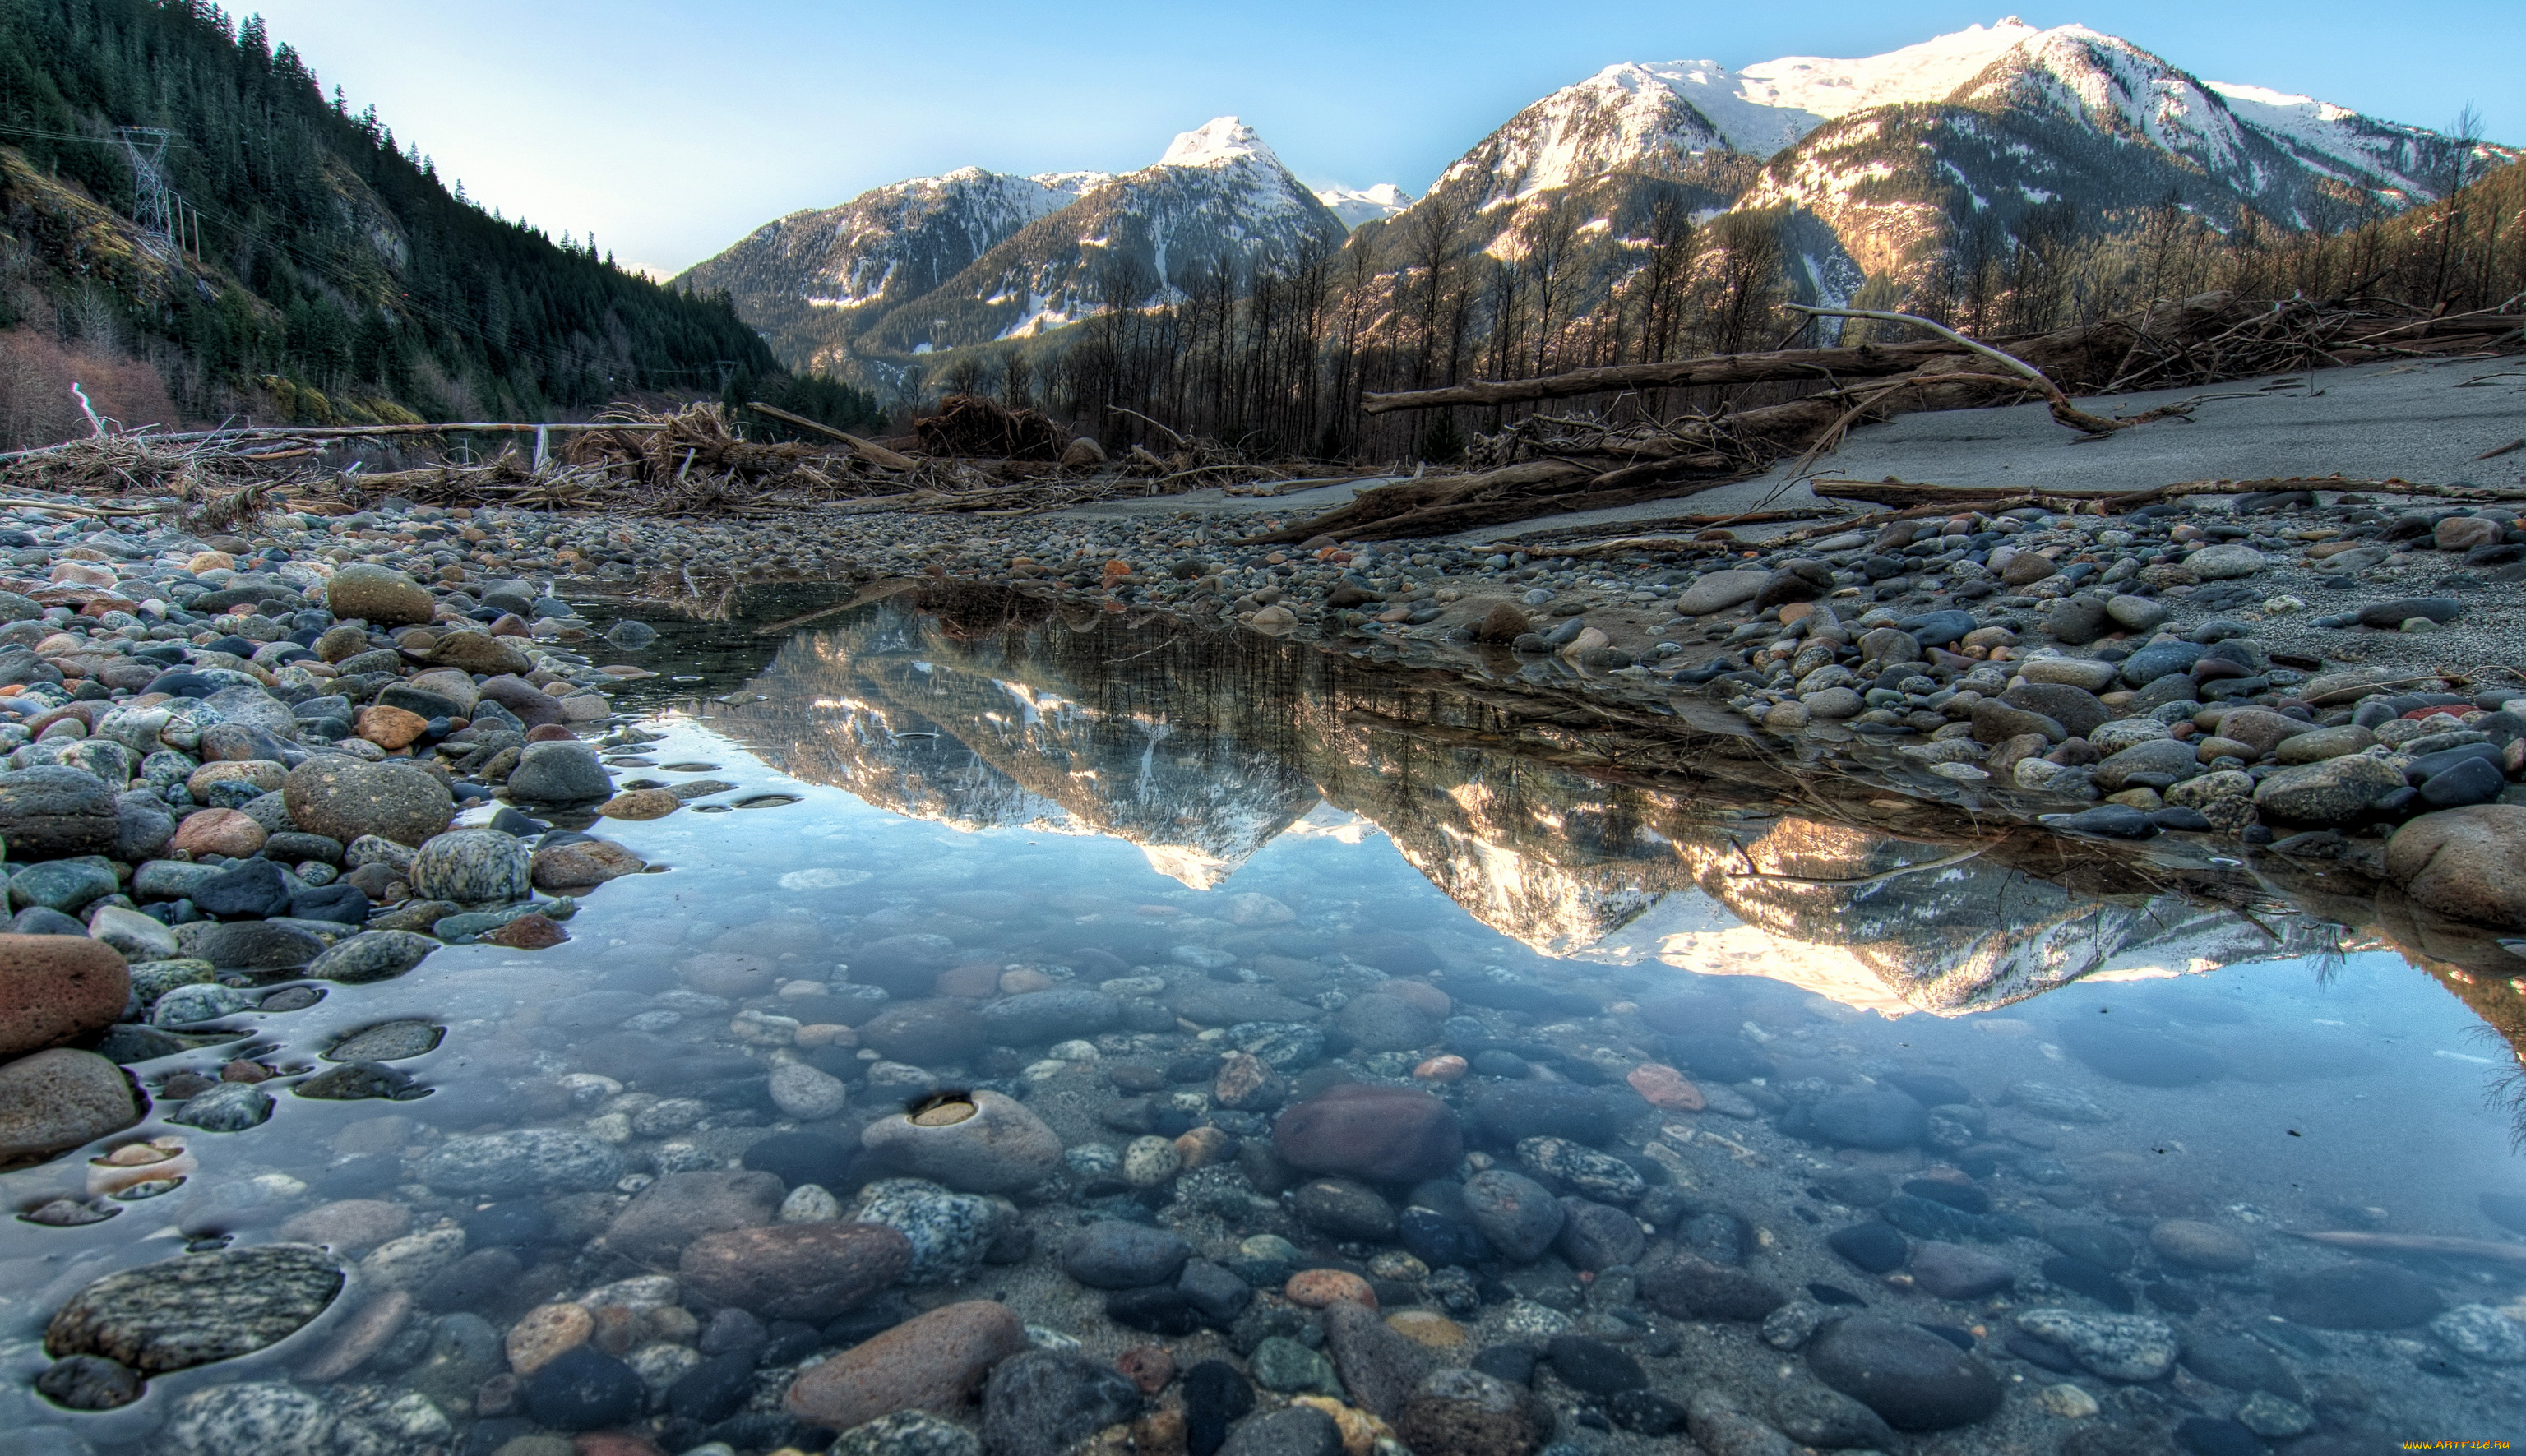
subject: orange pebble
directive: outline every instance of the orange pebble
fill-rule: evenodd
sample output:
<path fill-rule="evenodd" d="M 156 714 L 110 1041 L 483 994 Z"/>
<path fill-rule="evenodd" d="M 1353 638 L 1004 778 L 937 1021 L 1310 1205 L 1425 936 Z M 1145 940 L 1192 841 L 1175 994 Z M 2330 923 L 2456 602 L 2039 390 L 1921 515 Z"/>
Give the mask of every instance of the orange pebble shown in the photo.
<path fill-rule="evenodd" d="M 1426 1060 L 1414 1069 L 1413 1076 L 1416 1079 L 1432 1081 L 1453 1081 L 1466 1076 L 1469 1069 L 1467 1061 L 1463 1057 L 1447 1054 Z"/>
<path fill-rule="evenodd" d="M 1343 1271 L 1326 1269 L 1305 1270 L 1291 1277 L 1285 1287 L 1285 1294 L 1293 1302 L 1306 1307 L 1322 1309 L 1338 1302 L 1355 1303 L 1372 1310 L 1379 1308 L 1375 1293 L 1365 1280 Z"/>
<path fill-rule="evenodd" d="M 1706 1107 L 1706 1100 L 1696 1086 L 1674 1068 L 1653 1062 L 1636 1068 L 1627 1075 L 1627 1081 L 1649 1104 L 1662 1109 L 1678 1111 L 1698 1111 Z"/>

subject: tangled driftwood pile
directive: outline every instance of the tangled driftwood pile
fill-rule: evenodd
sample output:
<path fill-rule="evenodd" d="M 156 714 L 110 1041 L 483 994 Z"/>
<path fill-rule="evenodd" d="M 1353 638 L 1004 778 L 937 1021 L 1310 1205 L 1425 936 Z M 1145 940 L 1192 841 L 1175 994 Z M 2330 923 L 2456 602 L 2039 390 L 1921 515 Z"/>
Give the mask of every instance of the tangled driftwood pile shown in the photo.
<path fill-rule="evenodd" d="M 1811 381 L 1824 387 L 1789 402 L 1622 426 L 1577 417 L 1534 417 L 1482 441 L 1467 472 L 1372 487 L 1339 510 L 1255 539 L 1292 543 L 1325 533 L 1347 539 L 1418 538 L 1557 513 L 1594 510 L 1681 496 L 1756 476 L 1793 457 L 1798 475 L 1856 426 L 1918 411 L 1989 407 L 2039 397 L 2064 427 L 2094 435 L 2184 413 L 2183 404 L 2111 420 L 2079 409 L 2071 395 L 2195 385 L 2269 372 L 2514 347 L 2521 323 L 2515 308 L 2438 319 L 2361 301 L 2250 303 L 2217 292 L 2103 324 L 1988 345 L 1908 316 L 1815 308 L 1810 313 L 1906 323 L 1939 335 L 1922 341 L 1778 351 L 1586 370 L 1542 377 L 1366 396 L 1366 412 L 1520 404 L 1640 390 Z"/>

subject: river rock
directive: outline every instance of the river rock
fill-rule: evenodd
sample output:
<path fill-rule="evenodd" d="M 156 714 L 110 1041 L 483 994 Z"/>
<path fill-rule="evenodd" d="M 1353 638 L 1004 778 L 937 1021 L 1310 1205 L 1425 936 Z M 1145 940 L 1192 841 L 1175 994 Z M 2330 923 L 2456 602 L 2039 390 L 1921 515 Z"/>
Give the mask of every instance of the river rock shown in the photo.
<path fill-rule="evenodd" d="M 2430 1332 L 2455 1353 L 2489 1364 L 2511 1365 L 2526 1362 L 2526 1327 L 2495 1307 L 2476 1303 L 2455 1306 L 2429 1322 Z"/>
<path fill-rule="evenodd" d="M 587 1431 L 623 1425 L 639 1416 L 648 1402 L 645 1382 L 629 1364 L 585 1343 L 561 1352 L 526 1379 L 523 1392 L 525 1409 L 538 1425 L 564 1431 Z"/>
<path fill-rule="evenodd" d="M 117 1064 L 93 1052 L 54 1047 L 0 1065 L 0 1165 L 57 1154 L 139 1122 L 146 1105 Z"/>
<path fill-rule="evenodd" d="M 361 620 L 376 628 L 429 624 L 437 605 L 430 591 L 404 574 L 376 564 L 353 562 L 340 567 L 327 583 L 327 605 L 336 618 Z"/>
<path fill-rule="evenodd" d="M 954 1414 L 967 1405 L 994 1366 L 1030 1347 L 1025 1327 L 1007 1307 L 992 1301 L 966 1301 L 927 1312 L 801 1372 L 783 1396 L 784 1409 L 796 1419 L 827 1428 L 856 1428 L 896 1412 L 916 1410 Z"/>
<path fill-rule="evenodd" d="M 2295 824 L 2337 825 L 2352 821 L 2375 802 L 2405 787 L 2403 772 L 2383 760 L 2363 755 L 2349 755 L 2292 768 L 2283 768 L 2261 780 L 2252 795 L 2257 809 L 2271 818 Z"/>
<path fill-rule="evenodd" d="M 532 856 L 531 881 L 534 887 L 549 894 L 576 893 L 646 868 L 645 862 L 621 844 L 601 839 L 588 839 L 538 848 Z"/>
<path fill-rule="evenodd" d="M 1623 1210 L 1586 1199 L 1566 1196 L 1559 1200 L 1565 1215 L 1554 1247 L 1575 1267 L 1590 1272 L 1636 1264 L 1644 1252 L 1647 1243 L 1639 1219 Z"/>
<path fill-rule="evenodd" d="M 212 1132 L 236 1132 L 258 1127 L 268 1121 L 275 1105 L 273 1097 L 259 1085 L 224 1081 L 185 1100 L 180 1107 L 167 1116 L 168 1122 Z"/>
<path fill-rule="evenodd" d="M 1331 1415 L 1313 1406 L 1294 1405 L 1249 1417 L 1227 1431 L 1224 1442 L 1214 1446 L 1218 1456 L 1340 1456 L 1344 1449 L 1341 1429 Z M 1433 1447 L 1437 1449 L 1460 1449 L 1455 1447 Z"/>
<path fill-rule="evenodd" d="M 1549 1189 L 1522 1175 L 1496 1168 L 1478 1173 L 1464 1183 L 1463 1198 L 1468 1219 L 1507 1259 L 1524 1264 L 1539 1259 L 1560 1233 L 1566 1213 Z"/>
<path fill-rule="evenodd" d="M 282 1381 L 261 1381 L 215 1385 L 188 1393 L 171 1408 L 165 1433 L 166 1448 L 177 1456 L 234 1456 L 241 1452 L 258 1456 L 330 1456 L 345 1448 L 334 1441 L 342 1423 L 322 1397 Z"/>
<path fill-rule="evenodd" d="M 1913 1254 L 1910 1271 L 1918 1287 L 1937 1297 L 1948 1299 L 1975 1299 L 2006 1289 L 2015 1281 L 2016 1269 L 2006 1261 L 1983 1252 L 1947 1242 L 1933 1240 L 1921 1243 Z"/>
<path fill-rule="evenodd" d="M 939 999 L 911 1001 L 889 1006 L 858 1028 L 860 1043 L 893 1060 L 917 1066 L 939 1066 L 966 1061 L 985 1047 L 989 1028 L 975 1011 L 957 1001 Z"/>
<path fill-rule="evenodd" d="M 1789 1300 L 1783 1292 L 1754 1275 L 1696 1257 L 1664 1258 L 1642 1269 L 1639 1275 L 1640 1297 L 1658 1311 L 1678 1319 L 1759 1322 Z"/>
<path fill-rule="evenodd" d="M 1759 594 L 1770 579 L 1770 573 L 1754 570 L 1732 570 L 1706 574 L 1695 580 L 1674 599 L 1673 610 L 1678 616 L 1706 616 L 1750 602 Z"/>
<path fill-rule="evenodd" d="M 1353 1405 L 1390 1423 L 1396 1418 L 1413 1390 L 1439 1363 L 1434 1352 L 1388 1325 L 1373 1308 L 1341 1300 L 1325 1307 L 1320 1317 L 1325 1332 L 1325 1347 Z"/>
<path fill-rule="evenodd" d="M 1273 1127 L 1273 1148 L 1288 1164 L 1304 1172 L 1335 1174 L 1381 1181 L 1407 1181 L 1438 1177 L 1453 1170 L 1463 1155 L 1462 1132 L 1452 1110 L 1439 1097 L 1414 1089 L 1344 1082 L 1288 1109 Z"/>
<path fill-rule="evenodd" d="M 2119 1081 L 2147 1086 L 2185 1086 L 2209 1081 L 2221 1076 L 2224 1068 L 2217 1054 L 2204 1047 L 2156 1030 L 2127 1026 L 2112 1018 L 2088 1016 L 2063 1024 L 2059 1033 L 2062 1044 L 2082 1062 L 2100 1075 Z"/>
<path fill-rule="evenodd" d="M 2149 1244 L 2161 1261 L 2182 1268 L 2214 1273 L 2233 1273 L 2248 1267 L 2255 1259 L 2253 1247 L 2241 1233 L 2219 1225 L 2194 1220 L 2175 1219 L 2158 1222 L 2149 1231 Z"/>
<path fill-rule="evenodd" d="M 531 886 L 531 854 L 522 840 L 497 828 L 455 829 L 433 836 L 421 846 L 407 875 L 416 898 L 447 900 L 466 905 L 506 903 L 528 897 Z"/>
<path fill-rule="evenodd" d="M 623 1156 L 613 1147 L 585 1134 L 560 1129 L 530 1129 L 451 1138 L 423 1157 L 417 1170 L 423 1182 L 444 1190 L 503 1197 L 531 1193 L 562 1193 L 609 1189 L 624 1174 Z"/>
<path fill-rule="evenodd" d="M 940 1121 L 956 1111 L 952 1106 L 919 1114 L 897 1114 L 869 1123 L 862 1132 L 862 1145 L 888 1167 L 968 1193 L 1013 1192 L 1041 1181 L 1058 1168 L 1063 1148 L 1059 1136 L 1026 1106 L 996 1091 L 979 1090 L 966 1099 L 973 1113 L 954 1121 Z"/>
<path fill-rule="evenodd" d="M 733 1230 L 705 1234 L 686 1244 L 678 1266 L 682 1282 L 712 1301 L 733 1305 L 763 1318 L 827 1322 L 900 1280 L 911 1268 L 914 1248 L 900 1230 L 876 1225 L 821 1222 Z"/>
<path fill-rule="evenodd" d="M 149 1377 L 241 1356 L 276 1343 L 321 1315 L 344 1285 L 345 1274 L 333 1257 L 313 1245 L 285 1243 L 186 1255 L 107 1276 L 78 1290 L 53 1317 L 45 1330 L 45 1348 L 56 1357 L 83 1353 L 110 1359 Z"/>
<path fill-rule="evenodd" d="M 419 846 L 446 829 L 454 814 L 453 800 L 444 783 L 432 775 L 408 763 L 368 764 L 343 755 L 316 756 L 289 772 L 281 792 L 291 821 L 298 828 L 350 844 L 364 835 L 376 835 L 402 845 Z"/>
<path fill-rule="evenodd" d="M 1193 1250 L 1175 1232 L 1111 1219 L 1092 1224 L 1075 1242 L 1064 1261 L 1064 1271 L 1081 1283 L 1103 1289 L 1137 1288 L 1174 1281 Z"/>
<path fill-rule="evenodd" d="M 996 1045 L 1029 1046 L 1095 1035 L 1114 1029 L 1122 1019 L 1121 1003 L 1113 996 L 1088 987 L 1063 987 L 1009 996 L 985 1005 L 980 1013 L 986 1037 Z"/>
<path fill-rule="evenodd" d="M 2029 1333 L 2062 1348 L 2085 1369 L 2104 1378 L 2137 1382 L 2155 1380 L 2172 1368 L 2181 1348 L 2174 1327 L 2151 1317 L 2056 1309 L 2021 1310 L 2015 1322 Z"/>
<path fill-rule="evenodd" d="M 2313 1271 L 2277 1276 L 2272 1281 L 2273 1310 L 2284 1319 L 2319 1328 L 2343 1330 L 2394 1330 L 2421 1324 L 2441 1313 L 2445 1300 L 2426 1280 L 2399 1266 L 2376 1261 L 2364 1261 Z"/>
<path fill-rule="evenodd" d="M 984 1385 L 982 1431 L 985 1448 L 994 1456 L 1060 1456 L 1104 1428 L 1128 1421 L 1141 1409 L 1141 1395 L 1132 1381 L 1108 1365 L 1068 1351 L 1032 1350 L 1004 1359 L 991 1370 Z"/>
<path fill-rule="evenodd" d="M 79 855 L 110 855 L 119 847 L 120 826 L 115 790 L 92 773 L 63 765 L 44 765 L 0 774 L 0 839 L 13 859 L 37 860 Z"/>
<path fill-rule="evenodd" d="M 713 1170 L 664 1174 L 638 1193 L 612 1223 L 605 1233 L 606 1250 L 647 1265 L 660 1265 L 674 1259 L 693 1239 L 707 1233 L 769 1225 L 785 1189 L 773 1174 L 746 1170 Z"/>
<path fill-rule="evenodd" d="M 1873 1150 L 1893 1150 L 1915 1145 L 1928 1130 L 1927 1110 L 1910 1095 L 1891 1090 L 1871 1089 L 1837 1092 L 1814 1103 L 1807 1113 L 1815 1130 L 1834 1145 Z"/>
<path fill-rule="evenodd" d="M 2003 1392 L 1997 1377 L 1982 1361 L 1916 1326 L 1865 1315 L 1841 1320 L 1823 1329 L 1803 1352 L 1809 1367 L 1824 1383 L 1859 1401 L 1898 1431 L 1939 1431 L 1973 1424 L 1997 1411 Z"/>
<path fill-rule="evenodd" d="M 2385 871 L 2417 904 L 2453 919 L 2512 929 L 2526 925 L 2526 805 L 2483 804 L 2420 815 L 2398 829 L 2386 847 Z"/>
<path fill-rule="evenodd" d="M 119 1019 L 131 989 L 126 958 L 109 944 L 82 936 L 0 934 L 0 1059 L 56 1046 L 101 1030 Z"/>
<path fill-rule="evenodd" d="M 1001 1228 L 1000 1205 L 986 1196 L 954 1192 L 935 1183 L 916 1179 L 884 1179 L 863 1187 L 851 1217 L 861 1223 L 893 1229 L 904 1235 L 913 1248 L 912 1262 L 902 1279 L 912 1284 L 953 1283 L 969 1277 L 982 1265 Z"/>
<path fill-rule="evenodd" d="M 309 978 L 347 983 L 361 983 L 391 979 L 407 973 L 442 945 L 429 935 L 404 930 L 371 930 L 345 938 L 319 954 L 306 968 Z"/>
<path fill-rule="evenodd" d="M 1433 1373 L 1412 1390 L 1393 1420 L 1397 1436 L 1413 1451 L 1448 1452 L 1455 1456 L 1525 1456 L 1539 1449 L 1546 1432 L 1525 1397 L 1506 1382 L 1478 1371 L 1450 1369 Z"/>
<path fill-rule="evenodd" d="M 511 796 L 521 802 L 540 804 L 581 804 L 599 802 L 614 793 L 612 779 L 592 750 L 576 740 L 528 743 L 506 781 Z"/>
<path fill-rule="evenodd" d="M 770 1094 L 776 1107 L 785 1116 L 804 1123 L 834 1117 L 845 1109 L 849 1089 L 844 1081 L 802 1062 L 784 1062 L 774 1067 L 769 1079 Z"/>

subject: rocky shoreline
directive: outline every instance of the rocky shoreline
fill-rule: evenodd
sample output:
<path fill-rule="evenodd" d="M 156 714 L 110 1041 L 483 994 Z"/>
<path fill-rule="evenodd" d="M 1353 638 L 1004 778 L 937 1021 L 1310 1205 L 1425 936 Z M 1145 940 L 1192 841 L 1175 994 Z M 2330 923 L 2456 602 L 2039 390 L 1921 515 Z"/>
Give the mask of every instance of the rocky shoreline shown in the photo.
<path fill-rule="evenodd" d="M 406 1072 L 448 1029 L 409 1016 L 360 1029 L 315 1068 L 274 1066 L 233 1029 L 394 980 L 444 945 L 563 946 L 585 894 L 647 866 L 593 827 L 645 823 L 738 791 L 636 751 L 674 742 L 613 713 L 649 634 L 628 620 L 600 638 L 572 601 L 746 574 L 1009 583 L 1089 612 L 1185 612 L 1429 664 L 1467 663 L 1707 722 L 1724 709 L 1796 758 L 1889 756 L 1947 791 L 2091 834 L 2191 833 L 2376 865 L 2429 907 L 2490 927 L 2519 923 L 2512 652 L 2514 519 L 2310 499 L 2198 503 L 2179 516 L 1937 518 L 1774 546 L 1714 542 L 1713 570 L 1463 547 L 1234 547 L 1219 517 L 1055 517 L 991 539 L 938 517 L 782 528 L 398 509 L 281 519 L 254 536 L 95 529 L 18 513 L 0 634 L 0 812 L 14 917 L 0 943 L 0 1148 L 35 1168 L 155 1118 L 167 1130 L 101 1149 L 76 1184 L 15 1211 L 38 1234 L 73 1238 L 183 1186 L 220 1137 L 271 1135 L 275 1094 L 381 1109 L 336 1134 L 320 1182 L 278 1175 L 285 1219 L 189 1222 L 191 1252 L 60 1290 L 22 1414 L 53 1454 L 157 1443 L 187 1456 L 432 1450 L 515 1456 L 779 1451 L 1313 1453 L 1703 1451 L 1938 1448 L 2367 1452 L 2421 1414 L 2355 1372 L 2414 1345 L 2472 1382 L 2526 1353 L 2507 1286 L 2281 1243 L 2126 1163 L 2113 1089 L 2198 1085 L 2225 1064 L 2180 1034 L 2058 1035 L 2099 1091 L 2061 1084 L 2057 1055 L 1976 1056 L 1971 1083 L 1922 1063 L 1917 1034 L 1755 983 L 1674 992 L 1672 974 L 1493 967 L 1257 892 L 1156 920 L 1082 901 L 1046 923 L 1027 888 L 960 891 L 914 910 L 832 891 L 834 922 L 757 925 L 579 993 L 591 1039 L 546 1041 L 506 1088 L 443 1102 Z M 245 1375 L 161 1401 L 149 1381 L 230 1361 Z M 2299 1331 L 2299 1343 L 2247 1337 L 2263 1317 Z"/>

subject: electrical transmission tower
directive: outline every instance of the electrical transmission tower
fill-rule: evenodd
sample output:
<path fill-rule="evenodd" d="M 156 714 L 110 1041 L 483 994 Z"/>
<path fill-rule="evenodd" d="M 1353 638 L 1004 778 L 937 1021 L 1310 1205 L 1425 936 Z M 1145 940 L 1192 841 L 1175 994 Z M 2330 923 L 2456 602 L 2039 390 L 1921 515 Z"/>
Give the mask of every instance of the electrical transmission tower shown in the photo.
<path fill-rule="evenodd" d="M 167 180 L 163 155 L 175 134 L 168 128 L 124 126 L 118 131 L 134 174 L 136 223 L 172 249 L 176 247 L 179 202 Z"/>

